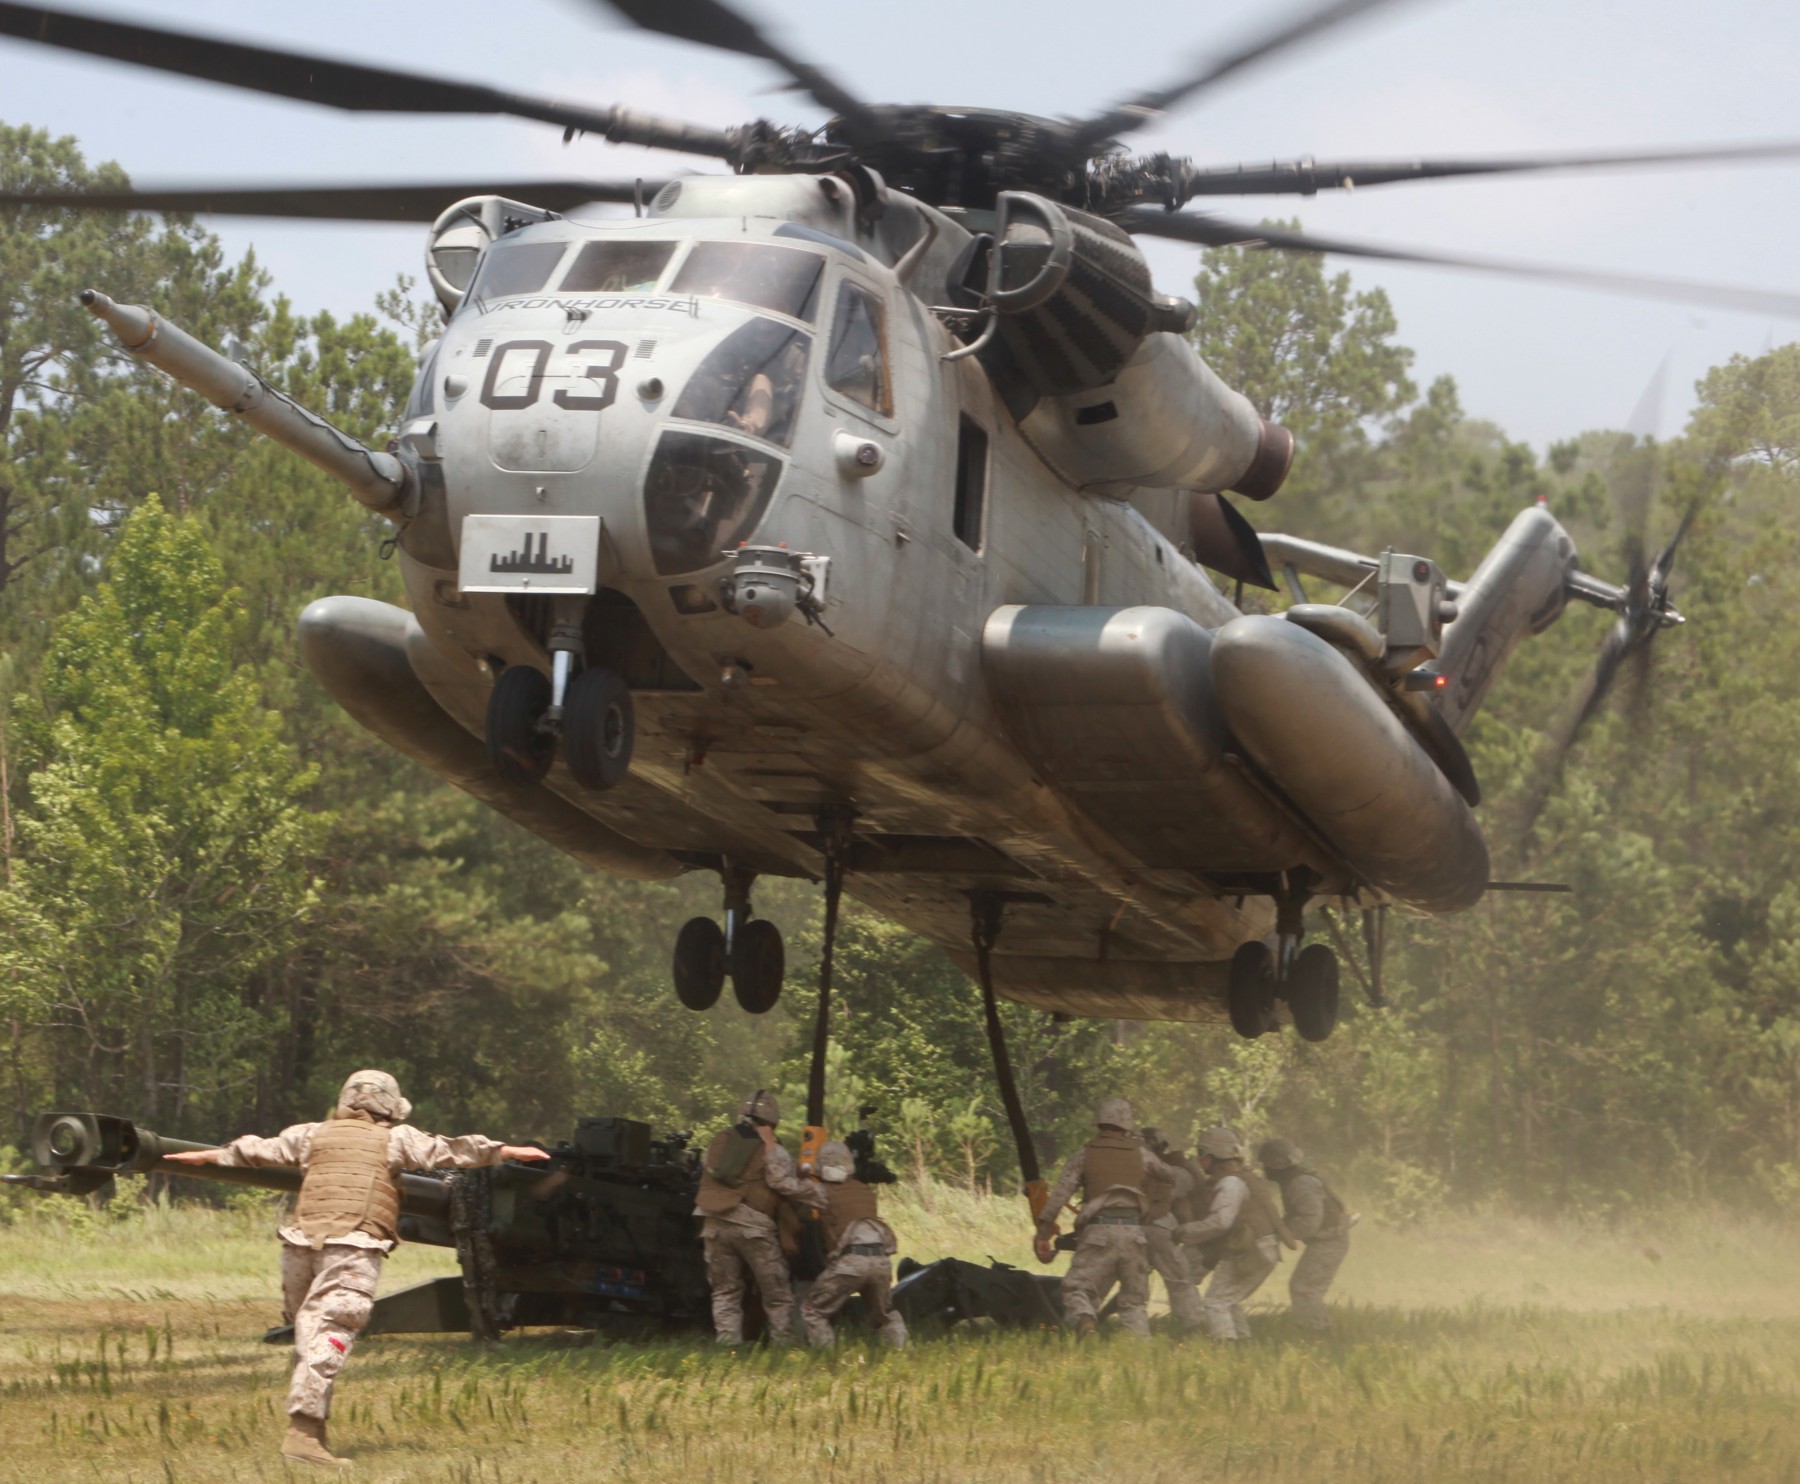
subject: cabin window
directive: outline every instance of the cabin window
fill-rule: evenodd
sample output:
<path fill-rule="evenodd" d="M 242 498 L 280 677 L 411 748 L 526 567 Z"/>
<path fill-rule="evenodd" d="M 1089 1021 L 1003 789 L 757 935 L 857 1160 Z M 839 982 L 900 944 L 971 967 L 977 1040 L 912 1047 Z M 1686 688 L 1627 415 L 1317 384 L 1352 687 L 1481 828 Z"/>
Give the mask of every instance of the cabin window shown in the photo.
<path fill-rule="evenodd" d="M 702 242 L 695 244 L 677 272 L 670 289 L 674 293 L 731 300 L 810 322 L 816 314 L 818 290 L 825 258 L 809 251 L 745 243 Z"/>
<path fill-rule="evenodd" d="M 659 575 L 679 575 L 716 565 L 726 551 L 751 538 L 770 501 L 782 469 L 779 457 L 732 441 L 694 432 L 666 430 L 653 457 L 645 483 L 647 523 L 654 563 Z"/>
<path fill-rule="evenodd" d="M 884 417 L 893 415 L 892 396 L 886 360 L 883 307 L 879 297 L 859 284 L 846 281 L 840 287 L 825 371 L 827 386 Z"/>
<path fill-rule="evenodd" d="M 543 289 L 564 252 L 564 242 L 502 243 L 489 247 L 471 292 L 473 298 L 492 299 L 539 292 Z"/>
<path fill-rule="evenodd" d="M 953 530 L 957 538 L 972 551 L 981 551 L 984 539 L 985 505 L 988 453 L 988 438 L 984 429 L 966 417 L 960 421 L 953 517 Z"/>
<path fill-rule="evenodd" d="M 812 337 L 777 321 L 758 318 L 737 328 L 712 350 L 686 386 L 672 413 L 675 418 L 718 424 L 785 447 L 790 445 L 804 385 L 804 374 Z"/>
<path fill-rule="evenodd" d="M 578 253 L 559 286 L 559 292 L 627 293 L 644 292 L 654 289 L 677 246 L 673 241 L 609 240 L 587 243 Z"/>

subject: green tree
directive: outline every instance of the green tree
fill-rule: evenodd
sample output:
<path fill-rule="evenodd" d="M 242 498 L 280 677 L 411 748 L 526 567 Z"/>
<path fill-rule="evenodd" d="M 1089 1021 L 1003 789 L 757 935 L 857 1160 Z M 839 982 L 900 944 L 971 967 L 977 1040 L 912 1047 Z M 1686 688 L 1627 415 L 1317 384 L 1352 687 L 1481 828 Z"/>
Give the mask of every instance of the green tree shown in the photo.
<path fill-rule="evenodd" d="M 1398 327 L 1389 300 L 1380 288 L 1356 293 L 1348 273 L 1327 274 L 1322 257 L 1247 248 L 1205 250 L 1195 284 L 1200 319 L 1190 337 L 1198 352 L 1228 385 L 1246 394 L 1264 417 L 1290 428 L 1298 442 L 1294 471 L 1271 516 L 1283 529 L 1302 529 L 1322 539 L 1341 539 L 1347 516 L 1343 495 L 1365 471 L 1365 460 L 1379 430 L 1417 395 L 1408 373 L 1414 354 L 1394 339 Z M 1275 222 L 1268 225 L 1297 230 L 1298 222 Z"/>
<path fill-rule="evenodd" d="M 293 948 L 317 897 L 307 862 L 329 822 L 301 802 L 313 780 L 275 715 L 260 704 L 252 674 L 231 656 L 239 605 L 196 525 L 165 513 L 153 495 L 127 523 L 106 564 L 103 581 L 61 625 L 46 666 L 48 761 L 30 777 L 31 813 L 20 823 L 11 883 L 0 895 L 0 957 L 9 1009 L 45 1032 L 59 1091 L 182 1123 L 247 1084 L 266 1045 L 269 1009 L 244 991 L 257 971 Z"/>

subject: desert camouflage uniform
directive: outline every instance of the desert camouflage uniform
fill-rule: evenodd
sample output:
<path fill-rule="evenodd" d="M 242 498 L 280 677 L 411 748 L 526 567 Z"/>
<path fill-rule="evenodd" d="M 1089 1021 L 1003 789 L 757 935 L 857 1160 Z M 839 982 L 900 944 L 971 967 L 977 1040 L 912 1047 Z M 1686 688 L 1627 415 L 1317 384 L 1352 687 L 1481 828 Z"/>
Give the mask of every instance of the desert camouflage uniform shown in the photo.
<path fill-rule="evenodd" d="M 1117 1312 L 1122 1325 L 1132 1334 L 1147 1338 L 1150 1332 L 1147 1312 L 1149 1264 L 1145 1231 L 1141 1223 L 1146 1201 L 1143 1186 L 1155 1178 L 1173 1183 L 1176 1171 L 1140 1145 L 1138 1149 L 1143 1173 L 1137 1185 L 1114 1184 L 1085 1198 L 1074 1223 L 1078 1243 L 1061 1286 L 1064 1316 L 1067 1323 L 1094 1322 L 1109 1290 L 1117 1283 Z M 1044 1206 L 1040 1222 L 1050 1224 L 1084 1184 L 1089 1147 L 1082 1148 L 1065 1164 Z"/>
<path fill-rule="evenodd" d="M 889 1305 L 892 1279 L 891 1259 L 898 1246 L 893 1230 L 878 1215 L 878 1197 L 874 1188 L 853 1178 L 854 1158 L 849 1149 L 835 1141 L 826 1145 L 817 1160 L 823 1176 L 832 1173 L 825 1167 L 837 1162 L 848 1177 L 824 1182 L 828 1203 L 823 1219 L 832 1248 L 826 1268 L 812 1284 L 799 1308 L 809 1341 L 815 1347 L 831 1346 L 835 1337 L 830 1319 L 853 1295 L 861 1293 L 883 1343 L 902 1348 L 909 1338 L 903 1316 Z"/>
<path fill-rule="evenodd" d="M 1247 1340 L 1251 1334 L 1242 1305 L 1263 1283 L 1279 1262 L 1280 1243 L 1275 1235 L 1265 1235 L 1240 1250 L 1225 1252 L 1214 1270 L 1203 1300 L 1203 1317 L 1210 1336 L 1223 1340 Z M 1235 1229 L 1251 1192 L 1243 1176 L 1227 1172 L 1214 1180 L 1208 1215 L 1178 1228 L 1181 1242 L 1196 1246 L 1220 1242 Z"/>
<path fill-rule="evenodd" d="M 736 1346 L 743 1342 L 746 1277 L 754 1281 L 767 1321 L 770 1341 L 779 1345 L 793 1342 L 794 1304 L 790 1272 L 780 1244 L 776 1220 L 742 1200 L 727 1212 L 710 1214 L 697 1205 L 694 1214 L 704 1217 L 702 1235 L 717 1343 Z M 790 1154 L 776 1143 L 763 1153 L 761 1179 L 776 1196 L 816 1209 L 824 1206 L 825 1198 L 815 1183 L 800 1176 Z"/>
<path fill-rule="evenodd" d="M 1290 1280 L 1291 1318 L 1297 1326 L 1320 1332 L 1330 1331 L 1331 1317 L 1324 1299 L 1349 1250 L 1350 1232 L 1341 1203 L 1329 1197 L 1324 1181 L 1309 1169 L 1299 1167 L 1275 1176 L 1282 1189 L 1286 1223 L 1294 1236 L 1306 1245 Z"/>
<path fill-rule="evenodd" d="M 1158 1180 L 1147 1192 L 1149 1202 L 1144 1229 L 1148 1267 L 1163 1278 L 1172 1318 L 1181 1332 L 1190 1333 L 1204 1326 L 1203 1308 L 1189 1253 L 1174 1239 L 1178 1221 L 1171 1207 L 1191 1200 L 1197 1188 L 1193 1175 L 1186 1169 L 1173 1165 L 1174 1183 Z"/>
<path fill-rule="evenodd" d="M 295 1224 L 278 1231 L 283 1247 L 281 1272 L 285 1315 L 295 1327 L 296 1364 L 285 1410 L 324 1421 L 329 1415 L 334 1383 L 372 1308 L 383 1259 L 397 1244 L 397 1237 L 367 1230 L 352 1230 L 315 1242 Z M 407 1170 L 480 1168 L 500 1163 L 501 1142 L 476 1135 L 446 1138 L 403 1124 L 388 1129 L 388 1169 L 394 1177 Z M 291 1126 L 272 1138 L 243 1136 L 224 1146 L 218 1163 L 226 1167 L 271 1166 L 309 1168 L 314 1137 L 326 1124 L 312 1123 Z"/>

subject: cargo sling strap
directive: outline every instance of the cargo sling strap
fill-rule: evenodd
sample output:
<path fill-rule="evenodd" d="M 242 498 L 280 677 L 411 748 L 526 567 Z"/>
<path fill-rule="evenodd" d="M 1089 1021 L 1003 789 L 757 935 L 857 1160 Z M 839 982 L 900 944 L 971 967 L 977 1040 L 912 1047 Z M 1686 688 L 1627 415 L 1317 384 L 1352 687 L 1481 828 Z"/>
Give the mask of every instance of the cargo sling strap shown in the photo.
<path fill-rule="evenodd" d="M 845 807 L 821 809 L 816 817 L 824 863 L 825 912 L 820 963 L 818 1000 L 808 1075 L 805 1121 L 800 1148 L 800 1168 L 810 1172 L 830 1135 L 825 1125 L 825 1100 L 835 939 L 838 926 L 840 902 L 853 834 L 854 810 Z M 816 1277 L 829 1260 L 823 1222 L 819 1211 L 799 1211 L 801 1251 L 793 1264 L 797 1276 Z"/>
<path fill-rule="evenodd" d="M 824 1115 L 826 1065 L 829 1040 L 834 949 L 841 897 L 852 835 L 853 811 L 846 809 L 821 810 L 817 818 L 824 860 L 825 913 L 819 975 L 819 991 L 808 1080 L 805 1130 L 802 1146 L 802 1161 L 807 1162 L 825 1142 Z"/>
<path fill-rule="evenodd" d="M 1014 1142 L 1025 1194 L 1034 1220 L 1040 1217 L 1048 1197 L 1048 1183 L 1043 1179 L 1021 1099 L 1018 1092 L 998 1010 L 991 972 L 991 952 L 999 937 L 1006 898 L 1001 893 L 977 891 L 970 894 L 973 947 L 982 994 L 985 1026 L 1000 1094 Z"/>

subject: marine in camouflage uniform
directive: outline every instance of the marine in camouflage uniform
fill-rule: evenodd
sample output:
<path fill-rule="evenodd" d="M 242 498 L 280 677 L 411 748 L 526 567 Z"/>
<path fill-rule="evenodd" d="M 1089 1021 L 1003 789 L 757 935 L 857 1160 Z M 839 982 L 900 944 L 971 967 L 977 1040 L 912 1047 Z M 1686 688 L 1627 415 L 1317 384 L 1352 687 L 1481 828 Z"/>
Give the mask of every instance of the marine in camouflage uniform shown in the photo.
<path fill-rule="evenodd" d="M 1293 1244 L 1263 1182 L 1243 1169 L 1243 1146 L 1235 1133 L 1226 1127 L 1206 1130 L 1198 1141 L 1197 1165 L 1211 1183 L 1207 1215 L 1177 1228 L 1177 1239 L 1195 1250 L 1202 1262 L 1213 1270 L 1203 1301 L 1202 1310 L 1206 1329 L 1216 1340 L 1243 1341 L 1251 1336 L 1243 1306 L 1278 1265 L 1282 1242 Z"/>
<path fill-rule="evenodd" d="M 1256 1155 L 1266 1174 L 1281 1188 L 1286 1225 L 1305 1248 L 1290 1279 L 1291 1319 L 1299 1327 L 1321 1333 L 1330 1331 L 1331 1320 L 1325 1297 L 1348 1253 L 1350 1232 L 1357 1219 L 1318 1174 L 1305 1164 L 1303 1152 L 1289 1140 L 1276 1138 L 1263 1142 Z"/>
<path fill-rule="evenodd" d="M 1096 1110 L 1097 1134 L 1065 1164 L 1039 1215 L 1036 1244 L 1039 1257 L 1048 1262 L 1055 1219 L 1079 1190 L 1082 1201 L 1075 1221 L 1076 1249 L 1061 1286 L 1065 1320 L 1085 1337 L 1097 1331 L 1099 1306 L 1116 1282 L 1120 1323 L 1132 1334 L 1148 1338 L 1148 1256 L 1143 1221 L 1150 1202 L 1145 1190 L 1157 1179 L 1173 1185 L 1177 1173 L 1150 1152 L 1130 1129 L 1134 1119 L 1128 1101 L 1109 1097 Z"/>
<path fill-rule="evenodd" d="M 835 1339 L 830 1319 L 854 1295 L 860 1293 L 869 1307 L 871 1321 L 885 1344 L 903 1348 L 908 1338 L 903 1316 L 889 1305 L 892 1279 L 891 1261 L 898 1244 L 892 1229 L 880 1218 L 877 1189 L 855 1177 L 855 1154 L 845 1143 L 833 1140 L 821 1147 L 815 1163 L 828 1202 L 823 1217 L 829 1257 L 826 1266 L 801 1302 L 801 1315 L 809 1342 L 816 1347 L 830 1346 Z"/>
<path fill-rule="evenodd" d="M 1146 1188 L 1147 1204 L 1143 1219 L 1149 1269 L 1163 1279 L 1171 1316 L 1180 1333 L 1189 1334 L 1204 1326 L 1202 1305 L 1188 1250 L 1175 1240 L 1175 1232 L 1199 1191 L 1198 1183 L 1177 1152 L 1170 1151 L 1160 1131 L 1147 1127 L 1141 1132 L 1145 1143 L 1173 1173 L 1173 1180 L 1157 1177 Z"/>
<path fill-rule="evenodd" d="M 331 1120 L 290 1126 L 272 1139 L 245 1135 L 220 1148 L 167 1156 L 173 1162 L 231 1167 L 299 1167 L 304 1174 L 291 1223 L 280 1228 L 284 1313 L 295 1328 L 296 1364 L 286 1402 L 291 1424 L 281 1452 L 292 1460 L 329 1466 L 345 1463 L 329 1451 L 326 1429 L 335 1381 L 371 1312 L 383 1259 L 398 1244 L 399 1176 L 404 1171 L 481 1168 L 510 1159 L 547 1160 L 546 1150 L 511 1146 L 479 1135 L 444 1138 L 404 1124 L 412 1109 L 390 1074 L 364 1069 L 346 1080 Z"/>
<path fill-rule="evenodd" d="M 703 1217 L 702 1232 L 716 1338 L 720 1344 L 739 1346 L 744 1339 L 744 1303 L 747 1281 L 755 1282 L 773 1344 L 787 1344 L 793 1340 L 794 1305 L 789 1269 L 781 1248 L 776 1217 L 783 1200 L 823 1211 L 827 1199 L 817 1184 L 800 1176 L 789 1153 L 774 1139 L 780 1113 L 775 1095 L 761 1089 L 743 1103 L 738 1121 L 715 1135 L 705 1152 L 694 1214 Z"/>

